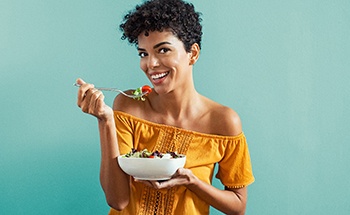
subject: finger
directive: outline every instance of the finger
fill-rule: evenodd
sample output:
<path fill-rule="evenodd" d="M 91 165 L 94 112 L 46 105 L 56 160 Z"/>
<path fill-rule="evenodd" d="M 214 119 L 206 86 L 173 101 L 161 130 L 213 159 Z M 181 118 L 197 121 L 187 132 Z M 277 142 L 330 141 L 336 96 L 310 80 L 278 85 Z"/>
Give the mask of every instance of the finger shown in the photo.
<path fill-rule="evenodd" d="M 101 115 L 104 111 L 105 104 L 104 99 L 105 98 L 103 93 L 100 90 L 99 93 L 100 94 L 98 98 L 97 99 L 95 108 L 97 109 L 95 110 L 99 110 L 98 111 Z"/>
<path fill-rule="evenodd" d="M 177 185 L 182 185 L 180 184 L 179 184 L 178 179 L 168 179 L 170 180 L 162 181 L 151 181 L 152 186 L 156 189 L 169 189 Z"/>
<path fill-rule="evenodd" d="M 78 91 L 78 98 L 77 102 L 79 107 L 80 107 L 81 98 L 82 98 L 84 97 L 80 94 L 82 93 Z M 79 77 L 76 81 L 76 83 L 80 85 L 80 86 L 86 83 L 85 81 L 84 81 L 80 78 Z"/>
<path fill-rule="evenodd" d="M 92 92 L 90 100 L 91 101 L 89 105 L 89 113 L 95 115 L 99 115 L 99 114 L 101 111 L 101 109 L 98 109 L 98 104 L 101 103 L 100 98 L 100 97 L 102 93 L 102 92 L 98 90 L 94 90 L 96 91 Z"/>
<path fill-rule="evenodd" d="M 155 189 L 160 189 L 159 183 L 158 185 L 157 182 L 153 181 L 147 181 L 150 187 L 151 187 Z"/>
<path fill-rule="evenodd" d="M 160 183 L 157 181 L 148 181 L 151 183 L 152 187 L 156 188 L 157 190 L 159 187 Z"/>
<path fill-rule="evenodd" d="M 83 79 L 79 78 L 76 80 L 76 82 L 77 84 L 82 85 L 86 83 Z"/>
<path fill-rule="evenodd" d="M 183 168 L 178 168 L 174 175 L 171 177 L 173 178 L 183 175 L 184 175 L 185 171 L 185 169 Z"/>
<path fill-rule="evenodd" d="M 85 83 L 83 84 L 79 87 L 78 94 L 77 104 L 80 108 L 82 104 L 82 103 L 84 100 L 86 96 L 87 92 L 88 91 L 93 88 L 94 88 L 94 85 L 93 84 L 89 84 Z"/>
<path fill-rule="evenodd" d="M 97 90 L 98 89 L 93 88 L 89 88 L 86 92 L 84 98 L 82 99 L 81 106 L 83 112 L 87 113 L 91 113 L 91 110 L 94 108 L 91 108 L 94 102 L 93 95 Z M 83 84 L 82 88 L 84 86 Z"/>

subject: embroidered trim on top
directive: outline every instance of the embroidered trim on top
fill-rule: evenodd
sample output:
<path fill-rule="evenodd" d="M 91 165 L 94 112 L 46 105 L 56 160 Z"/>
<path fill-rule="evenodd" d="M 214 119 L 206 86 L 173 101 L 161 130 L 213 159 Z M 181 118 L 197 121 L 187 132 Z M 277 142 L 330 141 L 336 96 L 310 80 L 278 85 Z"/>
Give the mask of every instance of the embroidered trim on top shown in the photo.
<path fill-rule="evenodd" d="M 157 190 L 146 186 L 142 194 L 141 206 L 140 210 L 137 214 L 144 215 L 167 215 L 172 213 L 172 210 L 174 201 L 175 189 L 177 188 L 172 188 L 165 190 Z"/>
<path fill-rule="evenodd" d="M 156 190 L 146 186 L 142 194 L 141 206 L 139 214 L 148 215 L 167 215 L 172 213 L 175 193 L 176 187 L 170 189 L 164 190 Z M 161 152 L 174 151 L 180 154 L 186 154 L 189 146 L 192 140 L 192 135 L 183 132 L 175 128 L 167 127 L 161 130 L 156 144 L 154 150 L 157 150 Z"/>
<path fill-rule="evenodd" d="M 162 152 L 172 151 L 176 152 L 180 154 L 186 154 L 189 146 L 192 140 L 193 136 L 187 133 L 181 132 L 181 130 L 170 128 L 169 127 L 160 130 L 160 134 L 158 138 L 157 142 L 155 146 L 155 149 Z"/>

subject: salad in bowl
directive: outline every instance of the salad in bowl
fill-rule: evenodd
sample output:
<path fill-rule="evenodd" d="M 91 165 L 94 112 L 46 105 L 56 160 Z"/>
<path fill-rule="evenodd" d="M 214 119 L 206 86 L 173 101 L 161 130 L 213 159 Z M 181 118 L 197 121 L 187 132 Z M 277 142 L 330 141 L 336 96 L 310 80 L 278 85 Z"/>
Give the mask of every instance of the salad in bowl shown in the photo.
<path fill-rule="evenodd" d="M 178 168 L 184 167 L 186 160 L 186 156 L 175 152 L 169 152 L 163 153 L 156 151 L 151 152 L 146 149 L 139 151 L 132 149 L 129 153 L 122 155 L 118 156 L 118 161 L 119 165 L 123 171 L 127 174 L 132 176 L 136 179 L 141 180 L 166 180 L 171 178 L 175 173 Z"/>

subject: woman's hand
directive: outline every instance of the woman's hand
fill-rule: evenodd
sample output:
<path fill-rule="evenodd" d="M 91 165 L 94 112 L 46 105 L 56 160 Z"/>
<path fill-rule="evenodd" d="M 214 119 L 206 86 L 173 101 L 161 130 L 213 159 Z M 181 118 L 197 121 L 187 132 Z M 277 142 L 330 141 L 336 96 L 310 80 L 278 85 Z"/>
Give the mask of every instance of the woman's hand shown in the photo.
<path fill-rule="evenodd" d="M 246 202 L 247 198 L 247 187 L 233 189 L 226 188 L 225 190 L 221 190 L 213 186 L 202 181 L 195 176 L 190 169 L 179 168 L 172 178 L 166 181 L 150 181 L 136 180 L 156 189 L 168 189 L 172 187 L 181 185 L 185 186 L 210 205 L 226 214 L 235 214 L 240 215 L 245 213 Z"/>
<path fill-rule="evenodd" d="M 194 182 L 199 179 L 193 174 L 191 170 L 183 168 L 179 168 L 174 175 L 173 175 L 171 179 L 164 181 L 154 181 L 138 180 L 134 180 L 140 182 L 141 182 L 147 185 L 156 189 L 167 189 L 171 188 L 175 186 L 188 186 L 194 183 Z"/>
<path fill-rule="evenodd" d="M 86 83 L 81 79 L 77 79 L 76 83 L 80 85 L 81 85 L 78 91 L 78 95 L 77 104 L 81 109 L 84 112 L 92 115 L 96 117 L 100 120 L 102 120 L 106 121 L 112 117 L 113 117 L 113 111 L 110 107 L 105 104 L 104 100 L 104 96 L 102 92 L 96 89 L 95 89 L 93 84 Z"/>

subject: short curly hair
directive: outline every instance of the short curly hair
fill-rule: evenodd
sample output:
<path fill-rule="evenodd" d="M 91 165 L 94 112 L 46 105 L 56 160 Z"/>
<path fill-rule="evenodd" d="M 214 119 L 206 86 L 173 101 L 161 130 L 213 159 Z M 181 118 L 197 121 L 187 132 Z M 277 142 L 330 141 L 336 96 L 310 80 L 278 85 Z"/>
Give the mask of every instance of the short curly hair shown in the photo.
<path fill-rule="evenodd" d="M 200 12 L 196 12 L 193 4 L 185 2 L 182 0 L 149 0 L 141 4 L 136 6 L 134 10 L 129 11 L 124 17 L 122 24 L 119 26 L 123 34 L 121 38 L 123 40 L 127 39 L 129 43 L 137 45 L 138 43 L 138 36 L 145 31 L 145 35 L 147 36 L 149 32 L 166 30 L 168 29 L 183 42 L 186 52 L 190 52 L 191 46 L 195 43 L 197 43 L 201 49 L 202 27 L 200 23 L 202 21 Z"/>

